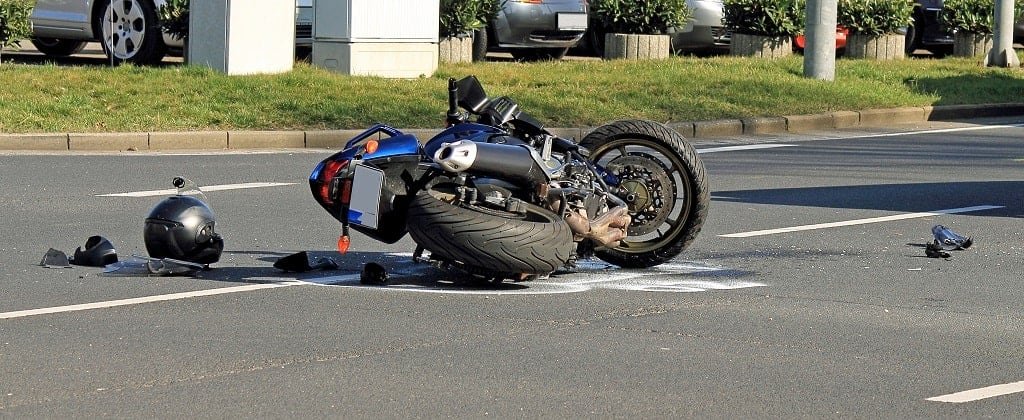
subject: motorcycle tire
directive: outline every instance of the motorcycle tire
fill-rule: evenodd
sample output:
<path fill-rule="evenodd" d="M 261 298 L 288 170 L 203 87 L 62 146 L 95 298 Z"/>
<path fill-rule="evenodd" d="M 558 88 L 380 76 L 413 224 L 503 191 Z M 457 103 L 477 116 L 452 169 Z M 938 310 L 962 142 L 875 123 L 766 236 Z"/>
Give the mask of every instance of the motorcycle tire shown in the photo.
<path fill-rule="evenodd" d="M 708 213 L 710 190 L 704 166 L 693 147 L 676 131 L 656 122 L 641 120 L 625 120 L 613 122 L 597 128 L 582 139 L 580 145 L 590 150 L 590 160 L 607 169 L 618 171 L 622 187 L 630 191 L 627 202 L 632 220 L 627 230 L 627 236 L 618 246 L 595 249 L 595 255 L 604 261 L 626 268 L 647 268 L 666 262 L 677 256 L 695 240 L 703 225 Z"/>
<path fill-rule="evenodd" d="M 456 205 L 440 199 L 434 195 L 432 190 L 418 192 L 409 205 L 407 220 L 408 230 L 414 241 L 435 255 L 465 267 L 471 272 L 515 278 L 523 274 L 534 275 L 548 274 L 562 267 L 575 252 L 575 245 L 569 225 L 554 213 L 538 206 L 525 204 L 527 214 L 518 216 L 509 213 L 463 205 Z"/>

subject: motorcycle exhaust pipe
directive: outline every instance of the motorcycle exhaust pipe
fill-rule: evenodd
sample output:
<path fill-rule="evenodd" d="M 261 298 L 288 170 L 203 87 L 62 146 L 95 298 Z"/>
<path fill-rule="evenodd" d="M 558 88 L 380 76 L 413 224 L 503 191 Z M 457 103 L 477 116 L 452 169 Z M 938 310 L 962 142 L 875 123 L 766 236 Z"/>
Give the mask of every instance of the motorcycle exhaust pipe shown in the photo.
<path fill-rule="evenodd" d="M 444 143 L 431 158 L 444 169 L 451 172 L 462 172 L 467 171 L 504 178 L 509 178 L 539 183 L 546 183 L 551 179 L 539 162 L 540 158 L 532 150 L 525 146 L 494 144 L 462 140 L 452 143 Z"/>

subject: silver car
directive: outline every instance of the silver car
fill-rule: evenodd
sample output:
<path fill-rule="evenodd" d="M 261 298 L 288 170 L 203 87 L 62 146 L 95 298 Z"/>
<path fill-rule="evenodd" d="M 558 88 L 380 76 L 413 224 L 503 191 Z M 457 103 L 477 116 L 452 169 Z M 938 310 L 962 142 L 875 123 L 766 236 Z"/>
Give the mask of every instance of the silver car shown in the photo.
<path fill-rule="evenodd" d="M 731 39 L 731 33 L 725 29 L 723 22 L 723 2 L 719 0 L 687 0 L 687 4 L 692 12 L 692 16 L 686 26 L 675 28 L 670 28 L 668 32 L 672 39 L 672 46 L 675 52 L 685 52 L 708 51 L 722 49 L 728 49 Z"/>
<path fill-rule="evenodd" d="M 588 5 L 586 0 L 507 0 L 494 20 L 488 24 L 485 31 L 476 31 L 474 42 L 474 59 L 480 59 L 488 51 L 507 51 L 518 59 L 541 59 L 550 58 L 557 59 L 563 57 L 567 51 L 581 40 L 588 27 Z"/>
<path fill-rule="evenodd" d="M 731 39 L 731 33 L 724 27 L 723 18 L 723 0 L 687 0 L 686 2 L 692 13 L 691 17 L 685 26 L 668 28 L 667 33 L 671 38 L 671 45 L 674 52 L 679 53 L 712 51 L 728 49 Z M 603 57 L 604 38 L 605 34 L 600 25 L 592 25 L 583 42 L 583 52 Z"/>
<path fill-rule="evenodd" d="M 100 41 L 105 53 L 112 62 L 119 63 L 127 62 L 141 64 L 160 62 L 170 48 L 180 50 L 183 41 L 162 32 L 158 17 L 158 8 L 165 4 L 165 0 L 37 0 L 31 18 L 34 36 L 32 42 L 41 53 L 54 56 L 67 56 L 81 51 L 87 42 Z M 298 0 L 296 6 L 296 32 L 297 46 L 307 46 L 311 44 L 312 28 L 312 0 Z"/>

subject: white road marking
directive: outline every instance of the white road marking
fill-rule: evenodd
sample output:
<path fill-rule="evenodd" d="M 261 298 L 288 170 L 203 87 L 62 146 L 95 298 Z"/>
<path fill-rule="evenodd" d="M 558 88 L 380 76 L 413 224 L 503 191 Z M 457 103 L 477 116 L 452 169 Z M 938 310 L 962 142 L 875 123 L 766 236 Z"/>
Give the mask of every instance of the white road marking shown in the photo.
<path fill-rule="evenodd" d="M 0 319 L 8 319 L 25 317 L 37 315 L 61 313 L 122 306 L 199 297 L 242 292 L 292 286 L 306 284 L 299 282 L 282 282 L 280 283 L 268 283 L 220 288 L 161 295 L 157 295 L 109 301 L 26 310 L 0 313 Z"/>
<path fill-rule="evenodd" d="M 896 215 L 827 223 L 816 224 L 782 228 L 719 235 L 720 237 L 735 238 L 742 238 L 810 230 L 867 224 L 926 217 L 947 214 L 954 214 L 981 211 L 1002 208 L 1006 206 L 982 205 L 978 206 L 951 209 L 937 210 L 926 212 L 902 214 Z"/>
<path fill-rule="evenodd" d="M 266 182 L 254 182 L 250 183 L 230 184 L 204 186 L 199 188 L 204 192 L 241 189 L 260 188 L 282 186 L 296 185 L 296 183 Z M 177 189 L 164 189 L 160 190 L 141 191 L 121 193 L 100 194 L 95 196 L 102 197 L 145 197 L 169 195 L 173 195 L 177 193 Z"/>
<path fill-rule="evenodd" d="M 1008 125 L 994 125 L 941 129 L 923 130 L 893 133 L 873 134 L 869 134 L 850 136 L 837 137 L 833 139 L 856 139 L 882 137 L 892 137 L 913 135 L 926 134 L 949 133 L 967 131 L 971 131 L 986 130 L 1024 127 L 1024 124 L 1010 124 Z"/>
<path fill-rule="evenodd" d="M 765 149 L 797 146 L 792 144 L 778 144 L 771 143 L 767 144 L 756 144 L 748 145 L 728 146 L 698 149 L 696 153 L 702 154 L 719 152 L 740 151 L 748 150 Z"/>
<path fill-rule="evenodd" d="M 1008 394 L 1024 392 L 1024 381 L 991 386 L 928 398 L 926 400 L 931 401 L 953 403 L 959 403 L 975 401 Z"/>

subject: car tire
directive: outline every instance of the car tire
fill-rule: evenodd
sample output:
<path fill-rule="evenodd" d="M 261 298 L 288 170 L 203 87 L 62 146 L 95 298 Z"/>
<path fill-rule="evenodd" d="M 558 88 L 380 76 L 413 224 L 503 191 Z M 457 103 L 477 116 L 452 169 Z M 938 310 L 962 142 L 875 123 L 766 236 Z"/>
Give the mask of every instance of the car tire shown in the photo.
<path fill-rule="evenodd" d="M 107 57 L 116 65 L 124 63 L 141 64 L 149 64 L 158 63 L 166 54 L 167 48 L 163 41 L 163 36 L 156 9 L 152 0 L 99 0 L 98 14 L 94 19 L 94 29 L 96 34 L 101 34 L 100 42 Z"/>
<path fill-rule="evenodd" d="M 917 49 L 921 47 L 921 43 L 920 34 L 921 33 L 916 26 L 916 24 L 912 22 L 906 29 L 905 42 L 905 52 L 907 56 L 912 56 Z"/>
<path fill-rule="evenodd" d="M 481 28 L 473 32 L 472 55 L 472 62 L 481 62 L 486 61 L 486 57 L 488 50 L 488 32 L 486 28 Z"/>
<path fill-rule="evenodd" d="M 517 49 L 512 51 L 511 53 L 514 58 L 521 61 L 532 61 L 555 60 L 561 60 L 567 53 L 569 48 L 533 48 L 531 49 Z"/>
<path fill-rule="evenodd" d="M 31 42 L 37 50 L 48 56 L 54 56 L 63 57 L 78 53 L 83 50 L 87 43 L 85 41 L 65 39 L 51 38 L 32 38 Z"/>

